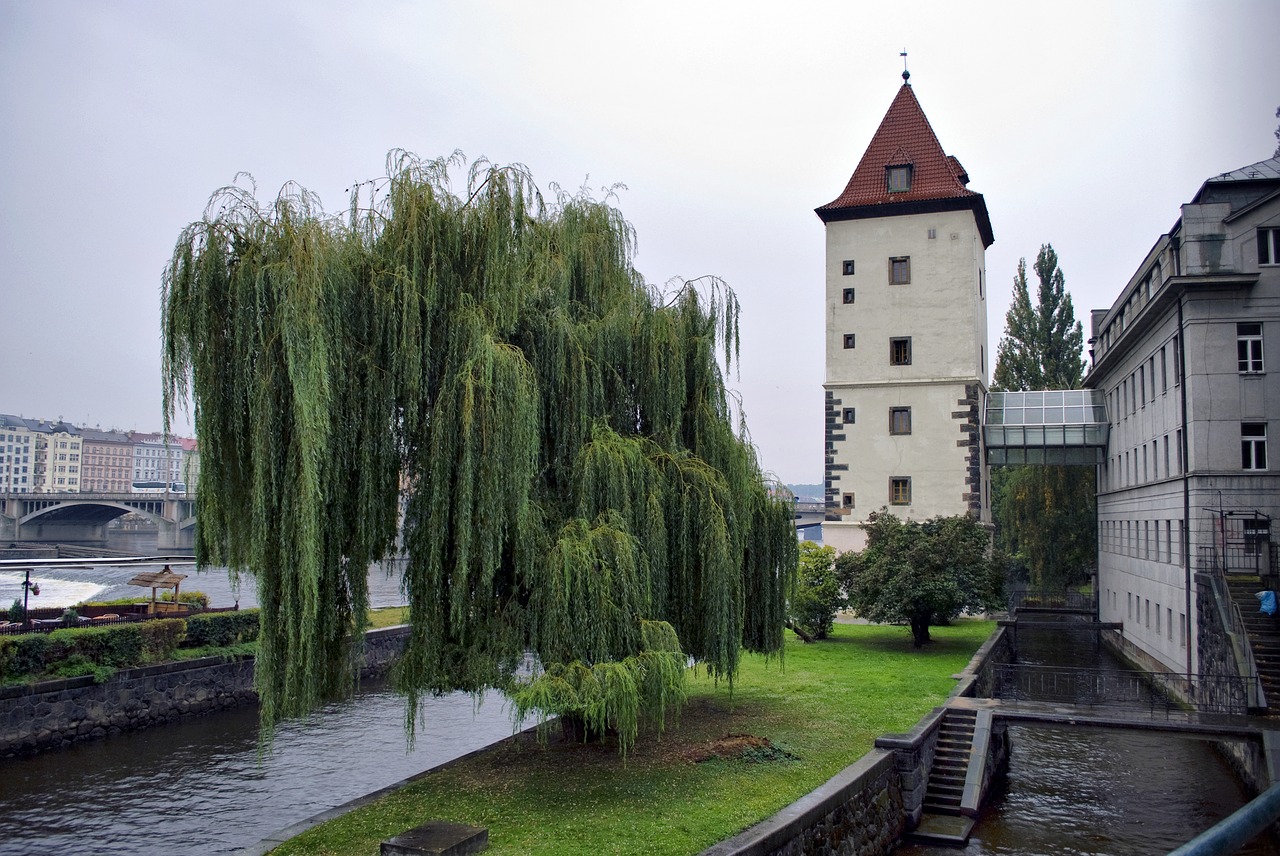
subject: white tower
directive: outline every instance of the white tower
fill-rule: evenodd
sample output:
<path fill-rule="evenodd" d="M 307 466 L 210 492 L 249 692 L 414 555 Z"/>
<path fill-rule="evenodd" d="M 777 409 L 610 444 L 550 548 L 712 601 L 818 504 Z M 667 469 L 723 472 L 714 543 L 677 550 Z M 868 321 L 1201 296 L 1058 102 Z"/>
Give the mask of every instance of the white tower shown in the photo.
<path fill-rule="evenodd" d="M 823 541 L 841 550 L 860 550 L 865 544 L 863 524 L 870 513 L 886 506 L 899 516 L 922 520 L 938 515 L 968 514 L 989 522 L 988 472 L 981 449 L 980 417 L 987 389 L 985 250 L 994 240 L 983 196 L 967 189 L 968 177 L 958 160 L 944 153 L 909 84 L 904 82 L 842 194 L 816 211 L 826 228 L 826 519 Z"/>

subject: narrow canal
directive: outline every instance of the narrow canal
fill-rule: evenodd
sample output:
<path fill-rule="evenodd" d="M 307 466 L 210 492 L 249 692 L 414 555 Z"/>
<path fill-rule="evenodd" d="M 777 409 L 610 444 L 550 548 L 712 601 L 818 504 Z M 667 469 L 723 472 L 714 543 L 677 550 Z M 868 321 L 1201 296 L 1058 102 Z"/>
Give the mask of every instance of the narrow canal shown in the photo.
<path fill-rule="evenodd" d="M 899 856 L 1164 856 L 1248 803 L 1252 796 L 1211 741 L 1143 730 L 1011 725 L 1009 774 L 984 807 L 966 848 L 904 846 L 894 852 Z M 1018 661 L 1027 664 L 1124 670 L 1131 669 L 1098 643 L 1095 632 L 1066 622 L 1060 627 L 1020 628 L 1018 638 Z M 1250 856 L 1280 856 L 1276 839 L 1264 836 L 1236 852 Z"/>

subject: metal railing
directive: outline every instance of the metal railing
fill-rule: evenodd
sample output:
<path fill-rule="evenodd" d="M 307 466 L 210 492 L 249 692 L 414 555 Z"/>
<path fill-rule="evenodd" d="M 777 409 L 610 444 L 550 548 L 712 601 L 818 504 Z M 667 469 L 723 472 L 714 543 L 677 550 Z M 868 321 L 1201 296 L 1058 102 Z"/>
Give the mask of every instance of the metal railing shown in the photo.
<path fill-rule="evenodd" d="M 1199 676 L 1191 686 L 1182 675 L 1164 672 L 1146 672 L 1016 664 L 992 664 L 990 678 L 990 697 L 1013 702 L 1041 702 L 1113 709 L 1132 715 L 1137 713 L 1168 718 L 1173 712 L 1191 712 L 1244 715 L 1249 711 L 1248 680 L 1235 675 Z"/>
<path fill-rule="evenodd" d="M 1093 592 L 1082 592 L 1067 590 L 1016 590 L 1008 592 L 1008 611 L 1012 614 L 1018 609 L 1054 609 L 1094 613 L 1096 609 Z"/>
<path fill-rule="evenodd" d="M 1239 607 L 1231 597 L 1223 568 L 1212 564 L 1200 573 L 1199 578 L 1208 580 L 1217 620 L 1224 632 L 1234 660 L 1234 665 L 1247 687 L 1249 707 L 1264 708 L 1267 704 L 1250 638 Z M 1231 663 L 1219 668 L 1231 668 Z"/>

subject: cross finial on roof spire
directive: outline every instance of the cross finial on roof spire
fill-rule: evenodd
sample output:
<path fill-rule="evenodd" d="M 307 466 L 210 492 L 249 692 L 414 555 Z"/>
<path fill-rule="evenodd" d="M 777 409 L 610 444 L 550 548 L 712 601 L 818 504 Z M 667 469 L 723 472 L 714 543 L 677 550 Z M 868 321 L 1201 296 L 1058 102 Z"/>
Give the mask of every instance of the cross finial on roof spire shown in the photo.
<path fill-rule="evenodd" d="M 902 76 L 904 82 L 909 84 L 910 73 L 907 67 L 907 51 L 904 46 L 904 50 L 900 54 L 904 61 L 904 69 Z"/>

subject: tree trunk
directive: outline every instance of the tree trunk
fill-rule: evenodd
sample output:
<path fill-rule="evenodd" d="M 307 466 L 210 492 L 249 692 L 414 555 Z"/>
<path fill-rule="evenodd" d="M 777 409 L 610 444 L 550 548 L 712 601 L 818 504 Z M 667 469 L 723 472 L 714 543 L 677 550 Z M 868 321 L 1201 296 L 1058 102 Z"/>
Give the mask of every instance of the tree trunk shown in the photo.
<path fill-rule="evenodd" d="M 915 648 L 921 648 L 926 643 L 930 642 L 929 627 L 929 621 L 927 616 L 924 617 L 914 616 L 911 619 L 911 627 L 913 638 L 913 644 Z"/>
<path fill-rule="evenodd" d="M 815 641 L 814 637 L 809 634 L 791 620 L 787 620 L 784 625 L 791 630 L 806 643 L 811 643 Z"/>

